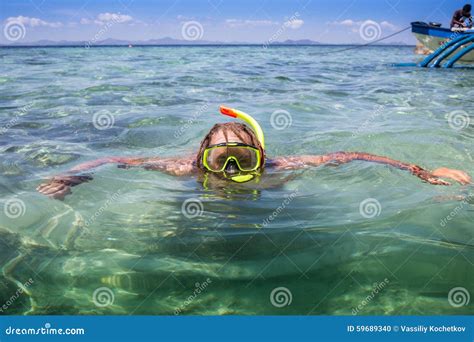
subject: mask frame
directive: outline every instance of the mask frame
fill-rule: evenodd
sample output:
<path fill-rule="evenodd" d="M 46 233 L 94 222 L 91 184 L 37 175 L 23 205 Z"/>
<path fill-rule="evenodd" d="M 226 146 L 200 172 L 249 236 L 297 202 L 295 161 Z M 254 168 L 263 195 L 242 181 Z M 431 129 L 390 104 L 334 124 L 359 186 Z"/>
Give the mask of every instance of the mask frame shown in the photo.
<path fill-rule="evenodd" d="M 209 146 L 204 151 L 202 158 L 202 163 L 205 168 L 209 171 L 214 172 L 224 172 L 227 165 L 232 159 L 236 164 L 239 170 L 243 172 L 252 172 L 257 170 L 260 166 L 262 157 L 259 149 L 254 146 L 241 143 L 233 142 L 226 143 L 222 143 Z M 208 160 L 209 154 L 213 149 L 225 147 L 227 147 L 225 148 L 232 147 L 243 148 L 251 150 L 255 154 L 256 158 L 256 162 L 254 166 L 250 168 L 243 168 L 239 162 L 239 158 L 231 154 L 226 156 L 228 157 L 226 159 L 219 168 L 214 168 L 209 165 Z"/>

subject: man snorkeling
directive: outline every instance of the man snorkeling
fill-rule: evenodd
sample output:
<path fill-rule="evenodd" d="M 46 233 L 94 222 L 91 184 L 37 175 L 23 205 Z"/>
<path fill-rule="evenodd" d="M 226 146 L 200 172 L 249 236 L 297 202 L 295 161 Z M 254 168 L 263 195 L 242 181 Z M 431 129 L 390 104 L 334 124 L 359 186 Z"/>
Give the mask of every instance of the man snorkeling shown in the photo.
<path fill-rule="evenodd" d="M 37 191 L 43 194 L 58 199 L 62 199 L 71 192 L 71 187 L 92 180 L 90 171 L 104 164 L 117 164 L 120 168 L 137 167 L 142 167 L 148 170 L 157 170 L 176 176 L 205 175 L 213 175 L 224 181 L 243 183 L 258 179 L 263 175 L 264 169 L 289 170 L 294 170 L 325 165 L 341 164 L 357 160 L 385 164 L 399 169 L 408 171 L 422 180 L 431 184 L 440 185 L 450 185 L 450 183 L 440 178 L 448 178 L 463 184 L 471 183 L 471 177 L 463 171 L 445 168 L 439 168 L 431 172 L 416 165 L 402 162 L 385 157 L 361 152 L 337 152 L 324 155 L 310 155 L 279 157 L 266 160 L 264 135 L 260 125 L 249 115 L 241 111 L 222 106 L 220 110 L 222 114 L 235 118 L 241 119 L 249 125 L 234 122 L 228 123 L 215 124 L 202 141 L 198 152 L 195 156 L 180 158 L 169 158 L 151 157 L 147 158 L 115 157 L 109 157 L 81 164 L 73 168 L 66 173 L 55 177 L 37 187 Z"/>
<path fill-rule="evenodd" d="M 472 6 L 469 4 L 465 4 L 462 9 L 456 10 L 453 15 L 450 26 L 452 28 L 472 28 L 473 24 L 471 13 Z M 468 21 L 467 25 L 466 21 Z"/>

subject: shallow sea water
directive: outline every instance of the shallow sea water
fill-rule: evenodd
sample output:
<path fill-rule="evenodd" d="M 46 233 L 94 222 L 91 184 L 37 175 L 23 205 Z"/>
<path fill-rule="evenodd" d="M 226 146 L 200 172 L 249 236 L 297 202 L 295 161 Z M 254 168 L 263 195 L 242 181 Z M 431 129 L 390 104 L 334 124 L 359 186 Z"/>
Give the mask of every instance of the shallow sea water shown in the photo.
<path fill-rule="evenodd" d="M 392 63 L 417 61 L 410 47 L 375 47 L 336 53 L 341 47 L 276 47 L 270 49 L 252 47 L 0 48 L 0 206 L 0 302 L 9 304 L 0 314 L 276 314 L 375 315 L 394 314 L 474 314 L 474 300 L 466 301 L 466 292 L 474 298 L 474 186 L 432 186 L 407 173 L 385 166 L 363 162 L 321 167 L 293 173 L 276 173 L 244 186 L 204 184 L 194 177 L 177 178 L 151 171 L 104 166 L 96 170 L 93 181 L 77 187 L 64 201 L 52 200 L 34 191 L 41 180 L 64 171 L 76 164 L 106 156 L 168 156 L 192 154 L 212 124 L 229 120 L 218 114 L 218 106 L 223 103 L 253 114 L 265 130 L 268 156 L 319 154 L 337 151 L 362 151 L 387 156 L 431 169 L 443 166 L 465 170 L 474 176 L 474 69 L 436 70 L 392 67 Z M 94 116 L 110 129 L 96 129 Z M 14 296 L 22 285 L 25 293 Z"/>

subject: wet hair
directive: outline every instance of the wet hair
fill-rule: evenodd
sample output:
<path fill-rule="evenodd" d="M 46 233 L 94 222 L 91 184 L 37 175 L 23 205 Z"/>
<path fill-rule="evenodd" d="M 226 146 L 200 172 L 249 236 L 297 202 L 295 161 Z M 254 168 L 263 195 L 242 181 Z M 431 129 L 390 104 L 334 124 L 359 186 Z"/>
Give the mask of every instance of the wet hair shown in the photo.
<path fill-rule="evenodd" d="M 249 127 L 241 123 L 232 122 L 226 123 L 215 124 L 208 133 L 202 141 L 196 158 L 196 164 L 199 169 L 205 169 L 202 163 L 202 159 L 205 149 L 210 146 L 210 143 L 212 139 L 217 133 L 222 132 L 227 142 L 229 142 L 228 137 L 228 132 L 231 132 L 239 138 L 241 142 L 255 147 L 259 149 L 262 156 L 261 167 L 263 166 L 264 162 L 265 155 L 264 150 L 260 142 L 254 132 Z"/>
<path fill-rule="evenodd" d="M 467 4 L 463 6 L 463 13 L 470 13 L 472 8 L 471 4 Z"/>

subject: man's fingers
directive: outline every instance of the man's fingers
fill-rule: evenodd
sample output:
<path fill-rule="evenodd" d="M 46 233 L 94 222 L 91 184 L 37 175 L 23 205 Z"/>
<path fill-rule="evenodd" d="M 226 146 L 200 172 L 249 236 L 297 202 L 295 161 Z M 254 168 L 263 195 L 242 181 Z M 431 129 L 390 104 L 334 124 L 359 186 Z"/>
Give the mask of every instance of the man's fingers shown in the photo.
<path fill-rule="evenodd" d="M 65 187 L 65 188 L 49 196 L 55 199 L 62 200 L 66 197 L 65 196 L 71 193 L 71 191 L 70 187 Z"/>
<path fill-rule="evenodd" d="M 471 181 L 471 177 L 466 173 L 462 171 L 457 170 L 455 171 L 454 171 L 451 177 L 453 179 L 457 181 L 462 184 L 469 184 Z"/>
<path fill-rule="evenodd" d="M 448 182 L 438 178 L 431 178 L 428 180 L 431 184 L 436 185 L 448 185 L 448 186 L 452 184 Z"/>
<path fill-rule="evenodd" d="M 472 179 L 471 178 L 467 173 L 463 172 L 461 174 L 461 179 L 463 183 L 463 184 L 467 184 L 471 183 Z"/>
<path fill-rule="evenodd" d="M 53 187 L 50 185 L 46 185 L 48 186 L 45 186 L 38 190 L 40 192 L 44 194 L 48 193 Z"/>
<path fill-rule="evenodd" d="M 43 183 L 39 185 L 36 189 L 36 190 L 40 191 L 46 187 L 50 185 L 50 183 Z"/>
<path fill-rule="evenodd" d="M 58 184 L 52 185 L 54 184 L 48 184 L 48 186 L 44 187 L 39 190 L 38 191 L 44 195 L 56 199 L 64 199 L 65 196 L 71 193 L 71 190 L 69 186 L 62 184 Z"/>
<path fill-rule="evenodd" d="M 43 191 L 41 192 L 47 195 L 49 195 L 60 191 L 66 187 L 66 185 L 62 184 L 57 184 L 59 185 L 49 187 Z"/>
<path fill-rule="evenodd" d="M 40 188 L 38 188 L 38 190 L 40 193 L 44 193 L 50 189 L 50 185 L 45 185 L 47 186 L 44 186 Z"/>
<path fill-rule="evenodd" d="M 437 177 L 448 178 L 460 183 L 461 184 L 468 184 L 472 182 L 472 179 L 469 174 L 461 170 L 450 169 L 446 168 L 439 168 L 435 170 L 434 170 L 432 174 Z"/>
<path fill-rule="evenodd" d="M 46 182 L 40 184 L 36 189 L 38 192 L 51 198 L 63 200 L 65 196 L 71 193 L 71 186 L 63 181 L 69 181 L 71 177 L 67 178 L 66 176 L 62 178 L 52 179 Z M 80 178 L 83 182 L 86 177 L 83 178 L 77 177 L 70 180 L 74 180 L 79 184 L 81 183 L 76 181 Z"/>

